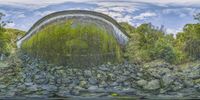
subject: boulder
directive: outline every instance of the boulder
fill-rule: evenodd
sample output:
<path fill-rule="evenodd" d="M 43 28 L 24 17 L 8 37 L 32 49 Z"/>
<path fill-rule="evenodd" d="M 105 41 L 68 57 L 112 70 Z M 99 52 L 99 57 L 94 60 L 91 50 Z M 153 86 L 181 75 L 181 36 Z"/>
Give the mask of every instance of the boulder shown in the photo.
<path fill-rule="evenodd" d="M 156 90 L 160 88 L 160 81 L 156 79 L 154 80 L 150 80 L 152 81 L 148 82 L 148 84 L 144 86 L 144 89 L 149 90 Z"/>
<path fill-rule="evenodd" d="M 148 82 L 146 80 L 142 79 L 137 81 L 137 85 L 142 87 L 146 85 L 147 85 Z"/>

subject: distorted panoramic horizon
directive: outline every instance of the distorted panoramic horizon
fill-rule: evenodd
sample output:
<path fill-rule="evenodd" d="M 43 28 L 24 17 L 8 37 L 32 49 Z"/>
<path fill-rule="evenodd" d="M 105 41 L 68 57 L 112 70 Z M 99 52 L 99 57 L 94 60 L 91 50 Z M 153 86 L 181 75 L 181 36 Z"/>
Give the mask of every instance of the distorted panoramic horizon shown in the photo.
<path fill-rule="evenodd" d="M 134 26 L 138 26 L 143 23 L 151 23 L 156 26 L 159 27 L 163 25 L 168 33 L 176 34 L 178 32 L 182 31 L 183 26 L 188 23 L 196 23 L 193 17 L 194 14 L 200 12 L 200 1 L 198 0 L 142 0 L 75 0 L 21 0 L 0 0 L 0 11 L 6 15 L 4 20 L 10 20 L 14 22 L 7 24 L 7 27 L 14 28 L 26 31 L 38 20 L 46 15 L 57 11 L 68 10 L 79 10 L 77 9 L 95 11 L 107 14 L 115 19 L 120 22 L 127 22 Z"/>
<path fill-rule="evenodd" d="M 0 0 L 0 100 L 14 99 L 25 100 L 47 100 L 51 99 L 60 100 L 105 100 L 130 100 L 135 99 L 166 100 L 196 99 L 200 100 L 200 0 Z"/>

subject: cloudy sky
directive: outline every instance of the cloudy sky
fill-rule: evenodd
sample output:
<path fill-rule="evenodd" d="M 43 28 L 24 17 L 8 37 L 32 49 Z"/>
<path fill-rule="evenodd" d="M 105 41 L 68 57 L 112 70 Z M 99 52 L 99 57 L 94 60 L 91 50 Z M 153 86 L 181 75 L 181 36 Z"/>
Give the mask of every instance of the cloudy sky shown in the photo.
<path fill-rule="evenodd" d="M 0 12 L 6 13 L 5 20 L 11 20 L 14 22 L 7 25 L 7 27 L 15 28 L 27 31 L 37 20 L 41 18 L 50 13 L 63 10 L 71 10 L 76 9 L 89 10 L 101 12 L 109 15 L 115 19 L 120 22 L 127 22 L 134 26 L 137 26 L 143 23 L 147 23 L 151 22 L 153 25 L 158 26 L 164 25 L 168 33 L 174 33 L 181 31 L 184 25 L 188 23 L 197 23 L 193 18 L 193 14 L 200 12 L 200 0 L 0 0 Z"/>

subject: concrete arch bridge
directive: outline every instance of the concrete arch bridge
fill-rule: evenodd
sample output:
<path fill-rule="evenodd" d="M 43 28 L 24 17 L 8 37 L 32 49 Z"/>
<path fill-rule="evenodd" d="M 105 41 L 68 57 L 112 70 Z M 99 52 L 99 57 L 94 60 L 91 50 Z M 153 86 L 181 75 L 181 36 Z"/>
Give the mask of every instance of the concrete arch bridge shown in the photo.
<path fill-rule="evenodd" d="M 102 64 L 108 62 L 116 63 L 121 61 L 123 49 L 128 41 L 129 36 L 114 19 L 104 14 L 92 11 L 78 10 L 69 10 L 63 11 L 53 13 L 46 16 L 42 18 L 34 24 L 22 38 L 17 41 L 17 46 L 25 53 L 29 55 L 52 63 L 64 65 L 82 66 L 95 65 Z"/>

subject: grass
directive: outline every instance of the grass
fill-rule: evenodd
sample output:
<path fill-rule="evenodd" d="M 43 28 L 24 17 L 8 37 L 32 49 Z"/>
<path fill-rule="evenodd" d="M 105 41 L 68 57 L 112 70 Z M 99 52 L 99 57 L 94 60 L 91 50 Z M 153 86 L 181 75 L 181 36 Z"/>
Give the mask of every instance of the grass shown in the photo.
<path fill-rule="evenodd" d="M 122 52 L 120 46 L 114 36 L 106 31 L 107 30 L 101 27 L 100 27 L 93 23 L 80 23 L 76 21 L 73 19 L 69 19 L 68 21 L 62 22 L 50 23 L 52 24 L 47 25 L 22 44 L 22 50 L 35 57 L 38 57 L 52 63 L 63 65 L 71 65 L 80 66 L 95 65 L 110 62 L 114 63 L 119 62 L 122 60 Z"/>

